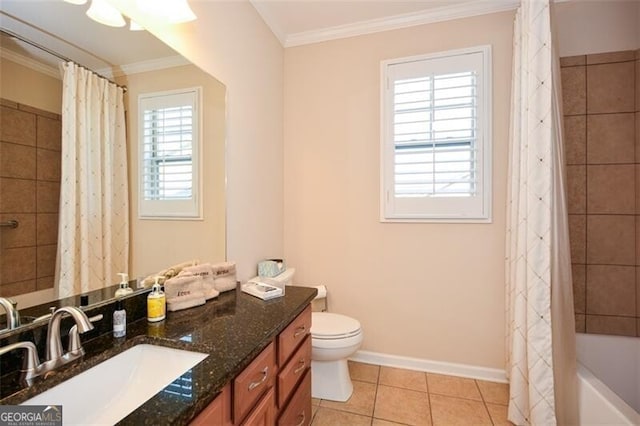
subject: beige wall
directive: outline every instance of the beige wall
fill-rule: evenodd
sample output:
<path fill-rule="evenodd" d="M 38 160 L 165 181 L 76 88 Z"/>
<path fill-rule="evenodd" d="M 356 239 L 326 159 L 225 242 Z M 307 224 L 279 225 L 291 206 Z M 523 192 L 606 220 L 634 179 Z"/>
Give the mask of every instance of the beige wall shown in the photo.
<path fill-rule="evenodd" d="M 58 114 L 61 114 L 62 100 L 62 80 L 58 79 L 34 70 L 5 58 L 0 58 L 0 97 L 9 100 Z"/>
<path fill-rule="evenodd" d="M 298 270 L 297 283 L 328 285 L 330 310 L 353 316 L 361 321 L 365 334 L 363 350 L 504 369 L 504 265 L 505 209 L 513 11 L 491 15 L 428 25 L 287 49 L 285 55 L 285 259 Z M 493 224 L 399 224 L 379 222 L 379 170 L 380 60 L 467 47 L 490 43 L 493 53 Z"/>
<path fill-rule="evenodd" d="M 130 198 L 131 202 L 131 258 L 130 275 L 134 277 L 147 275 L 181 261 L 196 258 L 202 261 L 219 262 L 225 259 L 225 88 L 223 84 L 193 65 L 184 66 L 155 71 L 133 74 L 117 81 L 126 85 L 128 89 L 125 99 L 127 106 L 127 128 L 128 134 Z M 138 220 L 138 171 L 138 95 L 145 93 L 186 88 L 202 86 L 202 164 L 204 220 Z"/>
<path fill-rule="evenodd" d="M 245 279 L 255 275 L 257 262 L 267 257 L 283 256 L 283 146 L 282 137 L 283 115 L 282 99 L 283 85 L 283 48 L 250 3 L 246 0 L 229 2 L 207 1 L 191 2 L 191 6 L 198 17 L 197 21 L 164 29 L 135 10 L 134 2 L 126 0 L 113 0 L 115 4 L 192 62 L 224 83 L 227 88 L 227 258 L 238 263 L 238 278 Z"/>
<path fill-rule="evenodd" d="M 563 57 L 586 54 L 591 54 L 625 50 L 633 50 L 640 47 L 640 3 L 636 0 L 606 0 L 584 1 L 574 0 L 555 4 L 555 27 L 559 41 L 559 55 Z"/>

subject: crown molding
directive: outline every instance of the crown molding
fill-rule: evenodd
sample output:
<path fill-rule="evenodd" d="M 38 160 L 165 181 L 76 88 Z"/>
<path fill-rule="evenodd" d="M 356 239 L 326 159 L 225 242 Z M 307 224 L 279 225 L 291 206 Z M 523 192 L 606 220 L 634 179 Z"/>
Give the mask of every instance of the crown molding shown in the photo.
<path fill-rule="evenodd" d="M 280 42 L 282 46 L 285 46 L 286 42 L 287 35 L 275 24 L 275 20 L 270 13 L 268 8 L 263 5 L 267 2 L 257 0 L 249 0 L 249 1 L 272 32 Z"/>
<path fill-rule="evenodd" d="M 189 65 L 192 63 L 180 55 L 176 55 L 168 57 L 155 59 L 122 65 L 115 69 L 111 68 L 106 68 L 96 71 L 96 72 L 109 78 L 114 78 L 134 74 L 182 66 Z"/>
<path fill-rule="evenodd" d="M 398 15 L 317 30 L 296 33 L 287 35 L 283 44 L 285 48 L 356 36 L 426 24 L 476 16 L 512 10 L 516 9 L 521 2 L 518 0 L 482 0 L 473 1 L 416 12 Z M 270 27 L 269 22 L 256 6 L 257 1 L 251 1 Z"/>
<path fill-rule="evenodd" d="M 15 52 L 6 48 L 0 47 L 0 57 L 14 62 L 38 72 L 60 80 L 62 79 L 60 72 L 57 68 L 50 66 L 44 64 L 38 61 Z"/>

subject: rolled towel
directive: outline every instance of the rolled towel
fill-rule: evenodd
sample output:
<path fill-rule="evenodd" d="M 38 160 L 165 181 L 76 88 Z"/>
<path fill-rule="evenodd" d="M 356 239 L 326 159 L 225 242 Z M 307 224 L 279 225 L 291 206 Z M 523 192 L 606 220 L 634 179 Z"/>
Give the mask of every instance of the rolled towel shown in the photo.
<path fill-rule="evenodd" d="M 237 284 L 236 273 L 236 264 L 232 262 L 221 262 L 223 263 L 212 264 L 212 270 L 214 277 L 214 285 L 216 289 L 220 292 L 230 291 L 235 289 Z"/>
<path fill-rule="evenodd" d="M 145 278 L 142 282 L 142 287 L 147 288 L 151 287 L 155 282 L 155 278 L 159 276 L 158 283 L 163 284 L 168 279 L 178 275 L 183 268 L 192 266 L 197 265 L 200 261 L 196 259 L 192 260 L 186 261 L 172 266 L 166 269 L 150 275 Z"/>
<path fill-rule="evenodd" d="M 206 302 L 203 285 L 202 278 L 198 276 L 188 273 L 167 280 L 164 285 L 167 304 L 168 311 L 175 311 L 202 305 Z"/>
<path fill-rule="evenodd" d="M 205 263 L 199 265 L 186 267 L 178 274 L 178 278 L 184 274 L 192 274 L 201 278 L 203 286 L 203 290 L 206 300 L 208 300 L 217 297 L 219 293 L 215 286 L 212 265 L 209 263 Z"/>

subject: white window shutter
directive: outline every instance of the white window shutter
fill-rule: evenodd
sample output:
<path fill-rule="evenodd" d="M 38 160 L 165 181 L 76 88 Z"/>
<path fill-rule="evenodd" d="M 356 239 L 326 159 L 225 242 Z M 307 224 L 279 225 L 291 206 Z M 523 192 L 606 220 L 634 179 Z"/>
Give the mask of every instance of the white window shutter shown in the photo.
<path fill-rule="evenodd" d="M 139 217 L 144 218 L 201 218 L 200 187 L 200 87 L 181 90 L 140 95 L 139 103 Z"/>
<path fill-rule="evenodd" d="M 382 62 L 383 83 L 382 94 L 382 180 L 381 221 L 490 221 L 490 71 L 490 47 L 482 47 Z"/>

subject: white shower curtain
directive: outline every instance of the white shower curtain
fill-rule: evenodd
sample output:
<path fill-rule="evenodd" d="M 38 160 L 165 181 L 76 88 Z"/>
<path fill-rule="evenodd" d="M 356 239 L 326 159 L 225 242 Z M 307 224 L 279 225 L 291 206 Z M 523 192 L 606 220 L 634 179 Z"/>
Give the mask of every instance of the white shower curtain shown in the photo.
<path fill-rule="evenodd" d="M 577 414 L 576 373 L 574 318 L 563 157 L 559 70 L 552 40 L 550 4 L 548 0 L 522 0 L 515 19 L 510 144 L 506 256 L 507 308 L 507 372 L 510 382 L 509 420 L 518 425 L 570 425 L 578 423 Z"/>
<path fill-rule="evenodd" d="M 129 222 L 126 139 L 123 89 L 88 70 L 71 62 L 63 64 L 62 153 L 62 160 L 58 246 L 56 265 L 56 287 L 59 298 L 100 288 L 117 283 L 117 272 L 127 272 L 129 251 Z"/>

